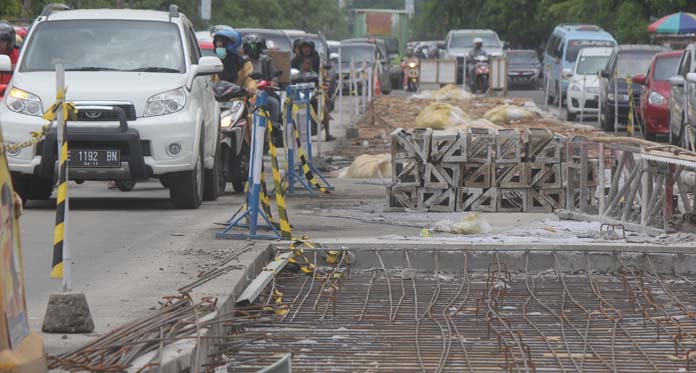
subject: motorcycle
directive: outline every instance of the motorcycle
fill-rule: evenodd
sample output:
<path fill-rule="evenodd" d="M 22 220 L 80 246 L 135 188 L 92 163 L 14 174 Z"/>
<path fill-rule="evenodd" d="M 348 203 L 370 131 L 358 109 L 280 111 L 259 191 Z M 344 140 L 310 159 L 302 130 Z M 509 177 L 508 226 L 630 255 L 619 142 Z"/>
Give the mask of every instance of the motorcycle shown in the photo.
<path fill-rule="evenodd" d="M 418 68 L 419 64 L 417 60 L 413 59 L 406 62 L 405 66 L 407 81 L 407 91 L 418 91 L 419 72 Z"/>
<path fill-rule="evenodd" d="M 472 62 L 474 66 L 473 70 L 473 74 L 469 77 L 469 86 L 474 94 L 478 91 L 485 93 L 489 86 L 489 57 L 487 56 L 481 55 L 474 57 Z"/>
<path fill-rule="evenodd" d="M 248 93 L 242 87 L 225 81 L 220 81 L 214 85 L 213 89 L 216 101 L 220 102 L 221 109 L 220 132 L 219 146 L 221 146 L 219 154 L 221 158 L 220 193 L 224 193 L 227 181 L 231 182 L 235 192 L 243 192 L 248 173 L 250 150 L 249 144 L 245 139 L 250 130 L 250 125 L 248 117 Z"/>

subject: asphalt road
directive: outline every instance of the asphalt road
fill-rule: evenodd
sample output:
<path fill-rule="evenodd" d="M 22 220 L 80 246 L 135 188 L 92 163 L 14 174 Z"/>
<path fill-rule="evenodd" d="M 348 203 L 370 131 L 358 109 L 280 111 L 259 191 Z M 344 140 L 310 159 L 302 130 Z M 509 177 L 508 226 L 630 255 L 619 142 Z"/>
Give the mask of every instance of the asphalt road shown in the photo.
<path fill-rule="evenodd" d="M 176 293 L 176 289 L 194 279 L 199 272 L 200 266 L 209 262 L 216 249 L 240 245 L 244 242 L 214 240 L 214 231 L 221 229 L 214 222 L 222 222 L 232 215 L 241 203 L 241 195 L 228 195 L 215 202 L 205 203 L 199 210 L 174 210 L 168 200 L 169 193 L 156 181 L 137 184 L 135 191 L 126 193 L 116 190 L 109 190 L 103 182 L 90 182 L 80 185 L 70 182 L 70 209 L 67 241 L 73 257 L 73 290 L 85 293 L 96 324 L 95 333 L 102 333 L 135 317 L 155 306 L 162 296 Z M 50 279 L 55 200 L 29 202 L 21 219 L 22 242 L 29 317 L 31 330 L 40 330 L 49 294 L 61 291 L 61 281 Z M 63 336 L 45 335 L 50 351 L 65 343 L 54 340 Z M 81 336 L 69 336 L 71 341 L 79 344 Z"/>

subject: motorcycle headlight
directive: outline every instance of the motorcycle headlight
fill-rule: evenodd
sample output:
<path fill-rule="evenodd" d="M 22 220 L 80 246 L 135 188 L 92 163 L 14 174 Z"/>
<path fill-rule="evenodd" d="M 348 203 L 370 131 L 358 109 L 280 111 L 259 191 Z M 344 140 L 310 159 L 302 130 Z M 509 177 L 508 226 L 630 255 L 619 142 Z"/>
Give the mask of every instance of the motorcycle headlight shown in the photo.
<path fill-rule="evenodd" d="M 147 101 L 144 116 L 147 117 L 163 115 L 174 113 L 183 109 L 186 102 L 186 95 L 184 89 L 182 87 L 152 96 Z"/>
<path fill-rule="evenodd" d="M 607 96 L 608 100 L 611 101 L 615 101 L 615 95 L 612 93 L 608 93 Z"/>
<path fill-rule="evenodd" d="M 418 65 L 414 62 L 411 62 L 407 65 L 411 68 L 414 68 Z"/>
<path fill-rule="evenodd" d="M 221 128 L 226 129 L 232 127 L 238 120 L 243 113 L 244 109 L 244 104 L 239 101 L 235 101 L 230 103 L 231 105 L 229 110 L 225 110 L 221 115 Z"/>
<path fill-rule="evenodd" d="M 44 115 L 41 99 L 35 95 L 17 88 L 12 88 L 8 95 L 7 102 L 7 107 L 13 111 L 22 114 L 34 116 L 40 116 Z"/>
<path fill-rule="evenodd" d="M 650 104 L 659 105 L 663 105 L 667 103 L 667 101 L 665 97 L 659 93 L 654 91 L 653 91 L 649 93 L 648 101 Z"/>
<path fill-rule="evenodd" d="M 581 88 L 580 87 L 576 85 L 572 85 L 571 87 L 571 91 L 577 92 L 581 92 Z"/>

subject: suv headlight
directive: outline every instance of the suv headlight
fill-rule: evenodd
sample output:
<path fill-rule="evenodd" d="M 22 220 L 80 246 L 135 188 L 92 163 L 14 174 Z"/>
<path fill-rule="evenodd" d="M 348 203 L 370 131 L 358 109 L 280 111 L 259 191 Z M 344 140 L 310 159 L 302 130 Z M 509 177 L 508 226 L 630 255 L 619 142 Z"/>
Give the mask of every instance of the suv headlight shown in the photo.
<path fill-rule="evenodd" d="M 182 87 L 152 96 L 147 101 L 144 116 L 147 117 L 163 115 L 174 113 L 183 109 L 186 102 L 186 95 L 184 89 Z"/>
<path fill-rule="evenodd" d="M 12 88 L 8 95 L 7 102 L 7 107 L 12 111 L 27 115 L 36 116 L 40 116 L 44 115 L 41 99 L 35 95 L 17 88 Z"/>
<path fill-rule="evenodd" d="M 571 91 L 577 92 L 581 92 L 581 88 L 580 87 L 576 85 L 572 85 L 571 87 Z"/>
<path fill-rule="evenodd" d="M 651 104 L 658 105 L 663 105 L 667 103 L 667 101 L 665 97 L 659 93 L 655 91 L 652 91 L 649 96 L 647 101 Z"/>

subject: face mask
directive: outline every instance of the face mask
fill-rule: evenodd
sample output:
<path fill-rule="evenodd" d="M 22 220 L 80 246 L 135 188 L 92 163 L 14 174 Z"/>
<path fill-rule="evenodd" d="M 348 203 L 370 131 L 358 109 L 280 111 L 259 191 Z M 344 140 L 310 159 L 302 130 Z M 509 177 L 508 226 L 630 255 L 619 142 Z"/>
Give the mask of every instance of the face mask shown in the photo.
<path fill-rule="evenodd" d="M 215 51 L 216 55 L 221 59 L 224 59 L 227 55 L 227 49 L 225 48 L 216 48 Z"/>

